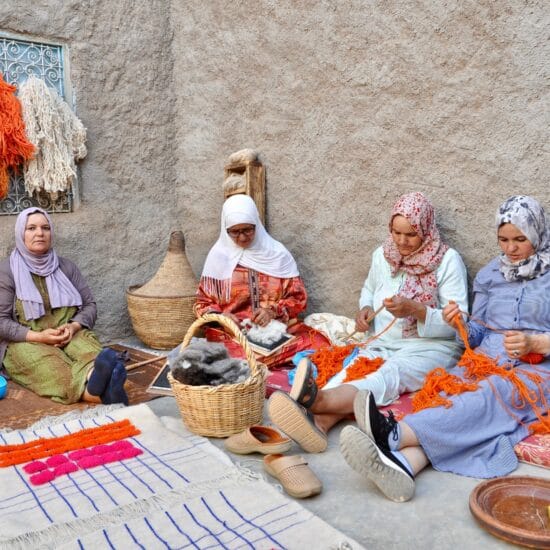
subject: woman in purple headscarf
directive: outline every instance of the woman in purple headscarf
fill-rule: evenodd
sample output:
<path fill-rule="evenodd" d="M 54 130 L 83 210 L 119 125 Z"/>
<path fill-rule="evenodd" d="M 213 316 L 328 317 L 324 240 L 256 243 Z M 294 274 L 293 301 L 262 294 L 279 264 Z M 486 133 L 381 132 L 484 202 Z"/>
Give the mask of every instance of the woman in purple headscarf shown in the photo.
<path fill-rule="evenodd" d="M 57 402 L 68 404 L 81 400 L 106 403 L 123 402 L 127 405 L 127 397 L 123 387 L 126 376 L 124 365 L 112 349 L 103 349 L 92 330 L 97 314 L 94 298 L 84 278 L 74 263 L 57 255 L 53 247 L 53 227 L 49 214 L 40 208 L 33 207 L 20 212 L 14 229 L 16 245 L 10 256 L 0 263 L 0 359 L 12 380 L 42 396 L 48 397 Z"/>

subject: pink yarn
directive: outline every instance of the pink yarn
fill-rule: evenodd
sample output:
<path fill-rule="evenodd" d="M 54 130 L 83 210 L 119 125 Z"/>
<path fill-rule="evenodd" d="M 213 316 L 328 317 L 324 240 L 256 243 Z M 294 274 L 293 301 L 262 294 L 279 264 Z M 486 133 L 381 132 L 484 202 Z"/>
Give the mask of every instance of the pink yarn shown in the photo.
<path fill-rule="evenodd" d="M 107 453 L 111 451 L 111 446 L 107 444 L 101 444 L 103 445 L 98 445 L 91 448 L 92 453 L 95 455 L 101 455 Z"/>
<path fill-rule="evenodd" d="M 67 463 L 57 466 L 53 471 L 55 477 L 57 477 L 78 471 L 80 469 L 79 468 L 75 463 L 71 462 L 67 462 Z"/>
<path fill-rule="evenodd" d="M 28 474 L 32 474 L 45 470 L 47 467 L 45 463 L 41 461 L 33 461 L 23 466 L 23 470 Z"/>
<path fill-rule="evenodd" d="M 84 457 L 76 462 L 80 468 L 85 469 L 95 467 L 100 465 L 103 463 L 101 457 L 102 456 L 93 455 L 85 457 Z"/>
<path fill-rule="evenodd" d="M 57 454 L 47 458 L 45 462 L 48 467 L 54 467 L 68 462 L 69 460 L 66 456 L 61 454 Z"/>
<path fill-rule="evenodd" d="M 98 445 L 94 447 L 71 452 L 66 455 L 58 454 L 48 458 L 45 462 L 41 461 L 34 461 L 23 466 L 23 470 L 28 474 L 32 474 L 29 479 L 33 485 L 42 485 L 58 477 L 78 471 L 80 469 L 86 469 L 135 457 L 142 454 L 143 450 L 134 446 L 128 441 L 121 440 L 116 442 L 111 445 Z"/>
<path fill-rule="evenodd" d="M 69 453 L 68 456 L 71 460 L 73 460 L 77 461 L 84 457 L 89 456 L 92 454 L 91 450 L 86 448 L 87 449 L 80 449 Z"/>
<path fill-rule="evenodd" d="M 34 485 L 41 485 L 53 480 L 55 476 L 54 472 L 50 470 L 45 470 L 35 474 L 30 477 L 30 482 Z"/>

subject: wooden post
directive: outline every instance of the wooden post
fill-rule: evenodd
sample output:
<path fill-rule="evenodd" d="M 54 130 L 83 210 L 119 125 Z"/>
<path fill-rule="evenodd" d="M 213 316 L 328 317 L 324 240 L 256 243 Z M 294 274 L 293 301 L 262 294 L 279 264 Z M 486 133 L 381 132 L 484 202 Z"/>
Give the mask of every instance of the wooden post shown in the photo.
<path fill-rule="evenodd" d="M 265 202 L 266 198 L 265 189 L 265 169 L 262 163 L 256 160 L 246 160 L 228 164 L 224 168 L 224 180 L 232 174 L 238 174 L 244 176 L 245 185 L 244 189 L 233 190 L 231 193 L 224 193 L 224 200 L 233 194 L 243 193 L 248 195 L 255 201 L 262 223 L 266 226 L 266 213 Z"/>

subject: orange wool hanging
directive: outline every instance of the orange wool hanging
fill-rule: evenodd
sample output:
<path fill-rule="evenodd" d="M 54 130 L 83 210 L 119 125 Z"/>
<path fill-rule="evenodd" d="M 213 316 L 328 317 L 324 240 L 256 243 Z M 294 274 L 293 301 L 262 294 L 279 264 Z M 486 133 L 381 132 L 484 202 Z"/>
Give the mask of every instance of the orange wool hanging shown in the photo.
<path fill-rule="evenodd" d="M 16 87 L 6 83 L 0 72 L 0 200 L 4 199 L 8 193 L 9 181 L 9 169 L 17 170 L 24 162 L 31 159 L 35 149 L 34 145 L 27 140 L 22 115 L 21 105 L 18 99 L 14 94 Z"/>
<path fill-rule="evenodd" d="M 428 407 L 444 406 L 448 408 L 452 405 L 452 401 L 441 396 L 440 392 L 450 395 L 456 395 L 468 391 L 476 391 L 479 381 L 487 379 L 490 375 L 497 375 L 508 380 L 514 386 L 513 405 L 517 408 L 531 407 L 540 421 L 530 426 L 530 430 L 534 433 L 543 433 L 550 434 L 550 422 L 548 416 L 548 404 L 544 395 L 543 384 L 548 373 L 539 374 L 525 371 L 520 368 L 509 365 L 500 366 L 491 358 L 481 353 L 476 353 L 469 345 L 467 332 L 462 316 L 457 316 L 455 324 L 465 346 L 465 351 L 457 364 L 465 368 L 465 375 L 466 381 L 439 368 L 433 370 L 427 375 L 423 386 L 413 398 L 412 403 L 413 413 Z M 532 353 L 525 356 L 521 359 L 532 364 L 540 363 L 542 359 L 539 354 Z M 491 385 L 495 395 L 505 409 L 521 424 L 522 422 L 502 400 L 495 388 Z M 538 391 L 531 391 L 518 374 L 522 373 L 536 385 Z M 536 403 L 541 400 L 542 408 Z"/>

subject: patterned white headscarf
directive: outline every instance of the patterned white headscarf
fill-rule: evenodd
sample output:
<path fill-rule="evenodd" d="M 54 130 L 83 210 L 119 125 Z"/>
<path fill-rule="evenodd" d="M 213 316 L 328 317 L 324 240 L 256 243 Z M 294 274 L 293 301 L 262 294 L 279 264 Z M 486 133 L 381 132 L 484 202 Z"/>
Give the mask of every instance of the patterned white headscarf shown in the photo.
<path fill-rule="evenodd" d="M 537 278 L 548 270 L 550 266 L 550 225 L 544 210 L 540 203 L 535 199 L 529 196 L 517 195 L 509 198 L 498 208 L 495 221 L 498 229 L 502 224 L 510 223 L 516 226 L 527 238 L 536 252 L 528 258 L 517 262 L 510 261 L 504 252 L 500 256 L 500 270 L 507 281 L 519 281 Z"/>
<path fill-rule="evenodd" d="M 247 195 L 239 194 L 229 197 L 224 203 L 221 216 L 221 226 L 219 238 L 210 251 L 206 259 L 201 278 L 201 282 L 208 293 L 226 301 L 230 300 L 231 283 L 233 271 L 238 264 L 268 275 L 281 278 L 290 278 L 299 276 L 298 266 L 291 254 L 284 245 L 270 236 L 260 220 L 257 208 L 252 198 Z M 227 232 L 228 228 L 242 223 L 255 224 L 255 235 L 251 247 L 243 248 L 236 244 Z"/>

